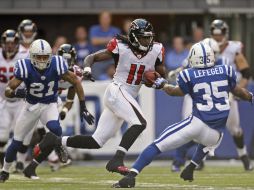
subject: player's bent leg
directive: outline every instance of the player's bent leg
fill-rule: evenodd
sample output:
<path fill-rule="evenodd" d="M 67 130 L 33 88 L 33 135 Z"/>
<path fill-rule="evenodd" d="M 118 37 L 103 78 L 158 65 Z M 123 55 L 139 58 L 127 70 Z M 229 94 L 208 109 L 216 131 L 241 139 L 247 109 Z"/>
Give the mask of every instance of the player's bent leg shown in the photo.
<path fill-rule="evenodd" d="M 146 127 L 147 123 L 144 117 L 140 107 L 136 100 L 123 88 L 116 85 L 112 84 L 112 89 L 109 90 L 116 92 L 116 96 L 112 97 L 111 96 L 107 97 L 108 90 L 105 94 L 107 98 L 105 98 L 105 103 L 110 110 L 117 116 L 122 119 L 128 122 L 129 126 L 131 126 L 124 134 L 117 150 L 113 158 L 106 164 L 106 169 L 111 172 L 116 172 L 125 175 L 128 173 L 128 169 L 124 165 L 123 160 L 126 153 L 129 149 Z"/>
<path fill-rule="evenodd" d="M 187 152 L 192 146 L 196 145 L 196 143 L 192 141 L 180 147 L 175 150 L 175 153 L 171 169 L 172 172 L 178 172 L 182 169 L 179 168 L 182 166 L 184 166 L 186 160 L 186 156 Z"/>
<path fill-rule="evenodd" d="M 248 156 L 246 145 L 244 143 L 244 136 L 243 131 L 240 125 L 240 118 L 238 106 L 238 102 L 235 100 L 234 99 L 231 103 L 231 106 L 227 122 L 227 128 L 232 136 L 237 150 L 238 156 L 241 160 L 246 171 L 250 171 L 253 170 L 253 167 Z"/>
<path fill-rule="evenodd" d="M 195 137 L 194 137 L 197 142 L 202 143 L 198 145 L 196 150 L 193 156 L 190 164 L 185 167 L 180 176 L 183 180 L 192 181 L 194 180 L 194 176 L 193 178 L 195 168 L 198 166 L 209 152 L 213 155 L 214 154 L 214 150 L 219 146 L 222 140 L 223 136 L 223 134 L 216 130 L 209 127 L 200 120 L 196 118 L 196 124 L 198 124 L 197 127 L 199 131 Z"/>
<path fill-rule="evenodd" d="M 135 162 L 130 171 L 129 174 L 112 186 L 116 188 L 121 188 L 134 187 L 135 185 L 135 177 L 141 172 L 144 167 L 151 163 L 151 162 L 156 156 L 162 152 L 168 151 L 181 146 L 184 144 L 188 143 L 192 138 L 191 131 L 193 130 L 190 125 L 193 117 L 191 115 L 190 117 L 178 123 L 172 125 L 166 128 L 156 140 L 143 151 Z"/>

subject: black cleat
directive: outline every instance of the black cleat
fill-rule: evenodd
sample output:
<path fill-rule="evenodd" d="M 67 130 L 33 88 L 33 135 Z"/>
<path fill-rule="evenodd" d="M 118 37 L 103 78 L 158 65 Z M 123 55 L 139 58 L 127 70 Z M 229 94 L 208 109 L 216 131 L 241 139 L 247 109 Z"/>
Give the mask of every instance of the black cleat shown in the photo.
<path fill-rule="evenodd" d="M 112 188 L 134 188 L 135 186 L 135 177 L 132 177 L 126 176 L 124 177 L 116 183 L 112 185 Z"/>
<path fill-rule="evenodd" d="M 37 165 L 33 162 L 32 162 L 24 169 L 23 173 L 25 177 L 35 180 L 39 179 L 39 177 L 37 175 L 35 169 L 36 171 L 36 167 Z"/>
<path fill-rule="evenodd" d="M 59 147 L 59 145 L 54 148 L 56 149 L 54 149 L 59 158 L 59 160 L 63 163 L 67 163 L 67 162 L 69 158 L 68 153 L 65 147 L 61 145 Z"/>
<path fill-rule="evenodd" d="M 125 176 L 126 175 L 129 173 L 129 169 L 125 166 L 124 165 L 122 160 L 115 157 L 114 157 L 107 163 L 106 168 L 109 172 L 115 172 Z"/>
<path fill-rule="evenodd" d="M 250 164 L 250 160 L 248 156 L 246 155 L 244 155 L 240 157 L 241 161 L 243 162 L 244 168 L 246 171 L 252 171 L 253 169 L 253 167 L 251 163 Z"/>
<path fill-rule="evenodd" d="M 15 168 L 15 173 L 23 173 L 24 168 L 24 164 L 21 162 L 17 162 Z"/>
<path fill-rule="evenodd" d="M 181 173 L 180 177 L 185 181 L 193 182 L 192 181 L 194 180 L 193 177 L 194 170 L 193 169 L 189 167 L 189 164 Z"/>
<path fill-rule="evenodd" d="M 9 179 L 9 173 L 4 171 L 3 170 L 0 174 L 0 183 L 4 183 L 5 181 Z"/>

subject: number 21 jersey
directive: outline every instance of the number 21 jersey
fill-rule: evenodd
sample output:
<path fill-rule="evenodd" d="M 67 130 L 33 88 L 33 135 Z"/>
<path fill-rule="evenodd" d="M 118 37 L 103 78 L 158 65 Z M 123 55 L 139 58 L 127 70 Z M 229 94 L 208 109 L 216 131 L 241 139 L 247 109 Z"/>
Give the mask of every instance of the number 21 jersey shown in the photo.
<path fill-rule="evenodd" d="M 144 56 L 140 55 L 135 55 L 128 45 L 128 44 L 124 43 L 120 40 L 113 38 L 107 46 L 107 50 L 111 52 L 114 56 L 116 67 L 116 71 L 114 76 L 113 81 L 123 86 L 127 92 L 129 92 L 133 97 L 137 96 L 142 84 L 143 73 L 150 70 L 155 70 L 155 65 L 163 64 L 164 60 L 164 49 L 161 43 L 154 43 L 150 51 L 146 54 Z"/>
<path fill-rule="evenodd" d="M 51 62 L 51 63 L 47 69 L 41 74 L 38 71 L 32 64 L 30 59 L 24 59 L 18 60 L 18 61 L 15 66 L 15 70 L 14 75 L 17 79 L 24 81 L 25 84 L 28 92 L 26 99 L 30 104 L 43 103 L 48 104 L 53 102 L 57 102 L 58 81 L 62 78 L 60 77 L 68 71 L 68 66 L 65 60 L 60 56 L 53 56 Z"/>

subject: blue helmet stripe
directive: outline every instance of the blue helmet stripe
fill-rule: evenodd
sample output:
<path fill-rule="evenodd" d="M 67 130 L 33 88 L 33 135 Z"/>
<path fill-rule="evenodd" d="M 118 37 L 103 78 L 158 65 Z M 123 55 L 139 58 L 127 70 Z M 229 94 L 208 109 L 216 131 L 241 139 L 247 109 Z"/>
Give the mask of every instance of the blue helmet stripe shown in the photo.
<path fill-rule="evenodd" d="M 206 67 L 207 65 L 207 58 L 205 48 L 203 44 L 201 43 L 200 42 L 203 53 L 204 58 L 203 61 Z"/>
<path fill-rule="evenodd" d="M 42 41 L 43 40 L 40 40 L 41 44 L 41 47 L 43 51 L 44 49 L 44 45 Z"/>

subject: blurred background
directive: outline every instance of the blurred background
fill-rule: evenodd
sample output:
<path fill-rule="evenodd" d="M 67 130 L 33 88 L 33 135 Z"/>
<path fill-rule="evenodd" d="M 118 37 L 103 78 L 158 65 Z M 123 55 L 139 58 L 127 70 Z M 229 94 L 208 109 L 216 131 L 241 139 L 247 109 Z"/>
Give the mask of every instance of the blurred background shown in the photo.
<path fill-rule="evenodd" d="M 182 60 L 186 58 L 191 44 L 197 42 L 210 35 L 210 23 L 217 18 L 225 20 L 229 26 L 229 40 L 240 40 L 243 44 L 243 52 L 247 59 L 252 71 L 252 76 L 254 76 L 254 55 L 253 51 L 254 37 L 254 0 L 12 0 L 0 0 L 0 31 L 1 33 L 10 28 L 17 29 L 20 22 L 24 19 L 30 19 L 34 21 L 38 28 L 38 34 L 37 38 L 43 38 L 50 42 L 55 53 L 60 45 L 67 42 L 75 45 L 78 55 L 79 64 L 81 65 L 84 58 L 89 54 L 100 49 L 103 49 L 109 40 L 118 33 L 126 34 L 130 23 L 133 19 L 142 17 L 150 21 L 154 27 L 156 35 L 156 41 L 162 42 L 166 50 L 165 64 L 168 71 L 172 70 L 180 66 Z M 159 134 L 167 126 L 181 119 L 182 98 L 174 98 L 166 96 L 163 92 L 157 91 L 143 87 L 139 99 L 141 105 L 148 120 L 149 128 L 134 145 L 130 151 L 130 155 L 136 155 Z M 103 107 L 102 100 L 102 96 L 106 86 L 114 73 L 114 67 L 111 62 L 99 66 L 95 65 L 93 72 L 97 81 L 94 83 L 84 82 L 85 94 L 86 92 L 89 109 L 94 111 L 97 122 Z M 254 126 L 253 122 L 254 110 L 249 104 L 240 102 L 240 108 L 241 124 L 244 130 L 245 135 L 245 139 L 250 155 L 254 157 Z M 69 135 L 76 134 L 92 134 L 96 127 L 78 123 L 79 118 L 76 118 L 78 106 L 76 105 L 65 120 L 63 124 L 65 127 L 65 134 Z M 120 131 L 102 150 L 90 151 L 73 150 L 72 157 L 82 158 L 81 154 L 87 154 L 94 158 L 98 158 L 112 154 L 120 140 L 121 132 Z M 236 151 L 233 142 L 232 138 L 227 131 L 225 137 L 220 147 L 217 151 L 217 158 L 223 159 L 228 158 L 237 157 Z M 95 29 L 98 25 L 107 29 L 107 33 L 100 33 Z M 95 38 L 99 36 L 105 36 L 105 41 L 99 43 Z M 165 154 L 161 157 L 170 157 L 173 152 Z M 248 87 L 253 91 L 254 87 L 252 81 Z M 123 126 L 123 132 L 127 126 Z"/>

